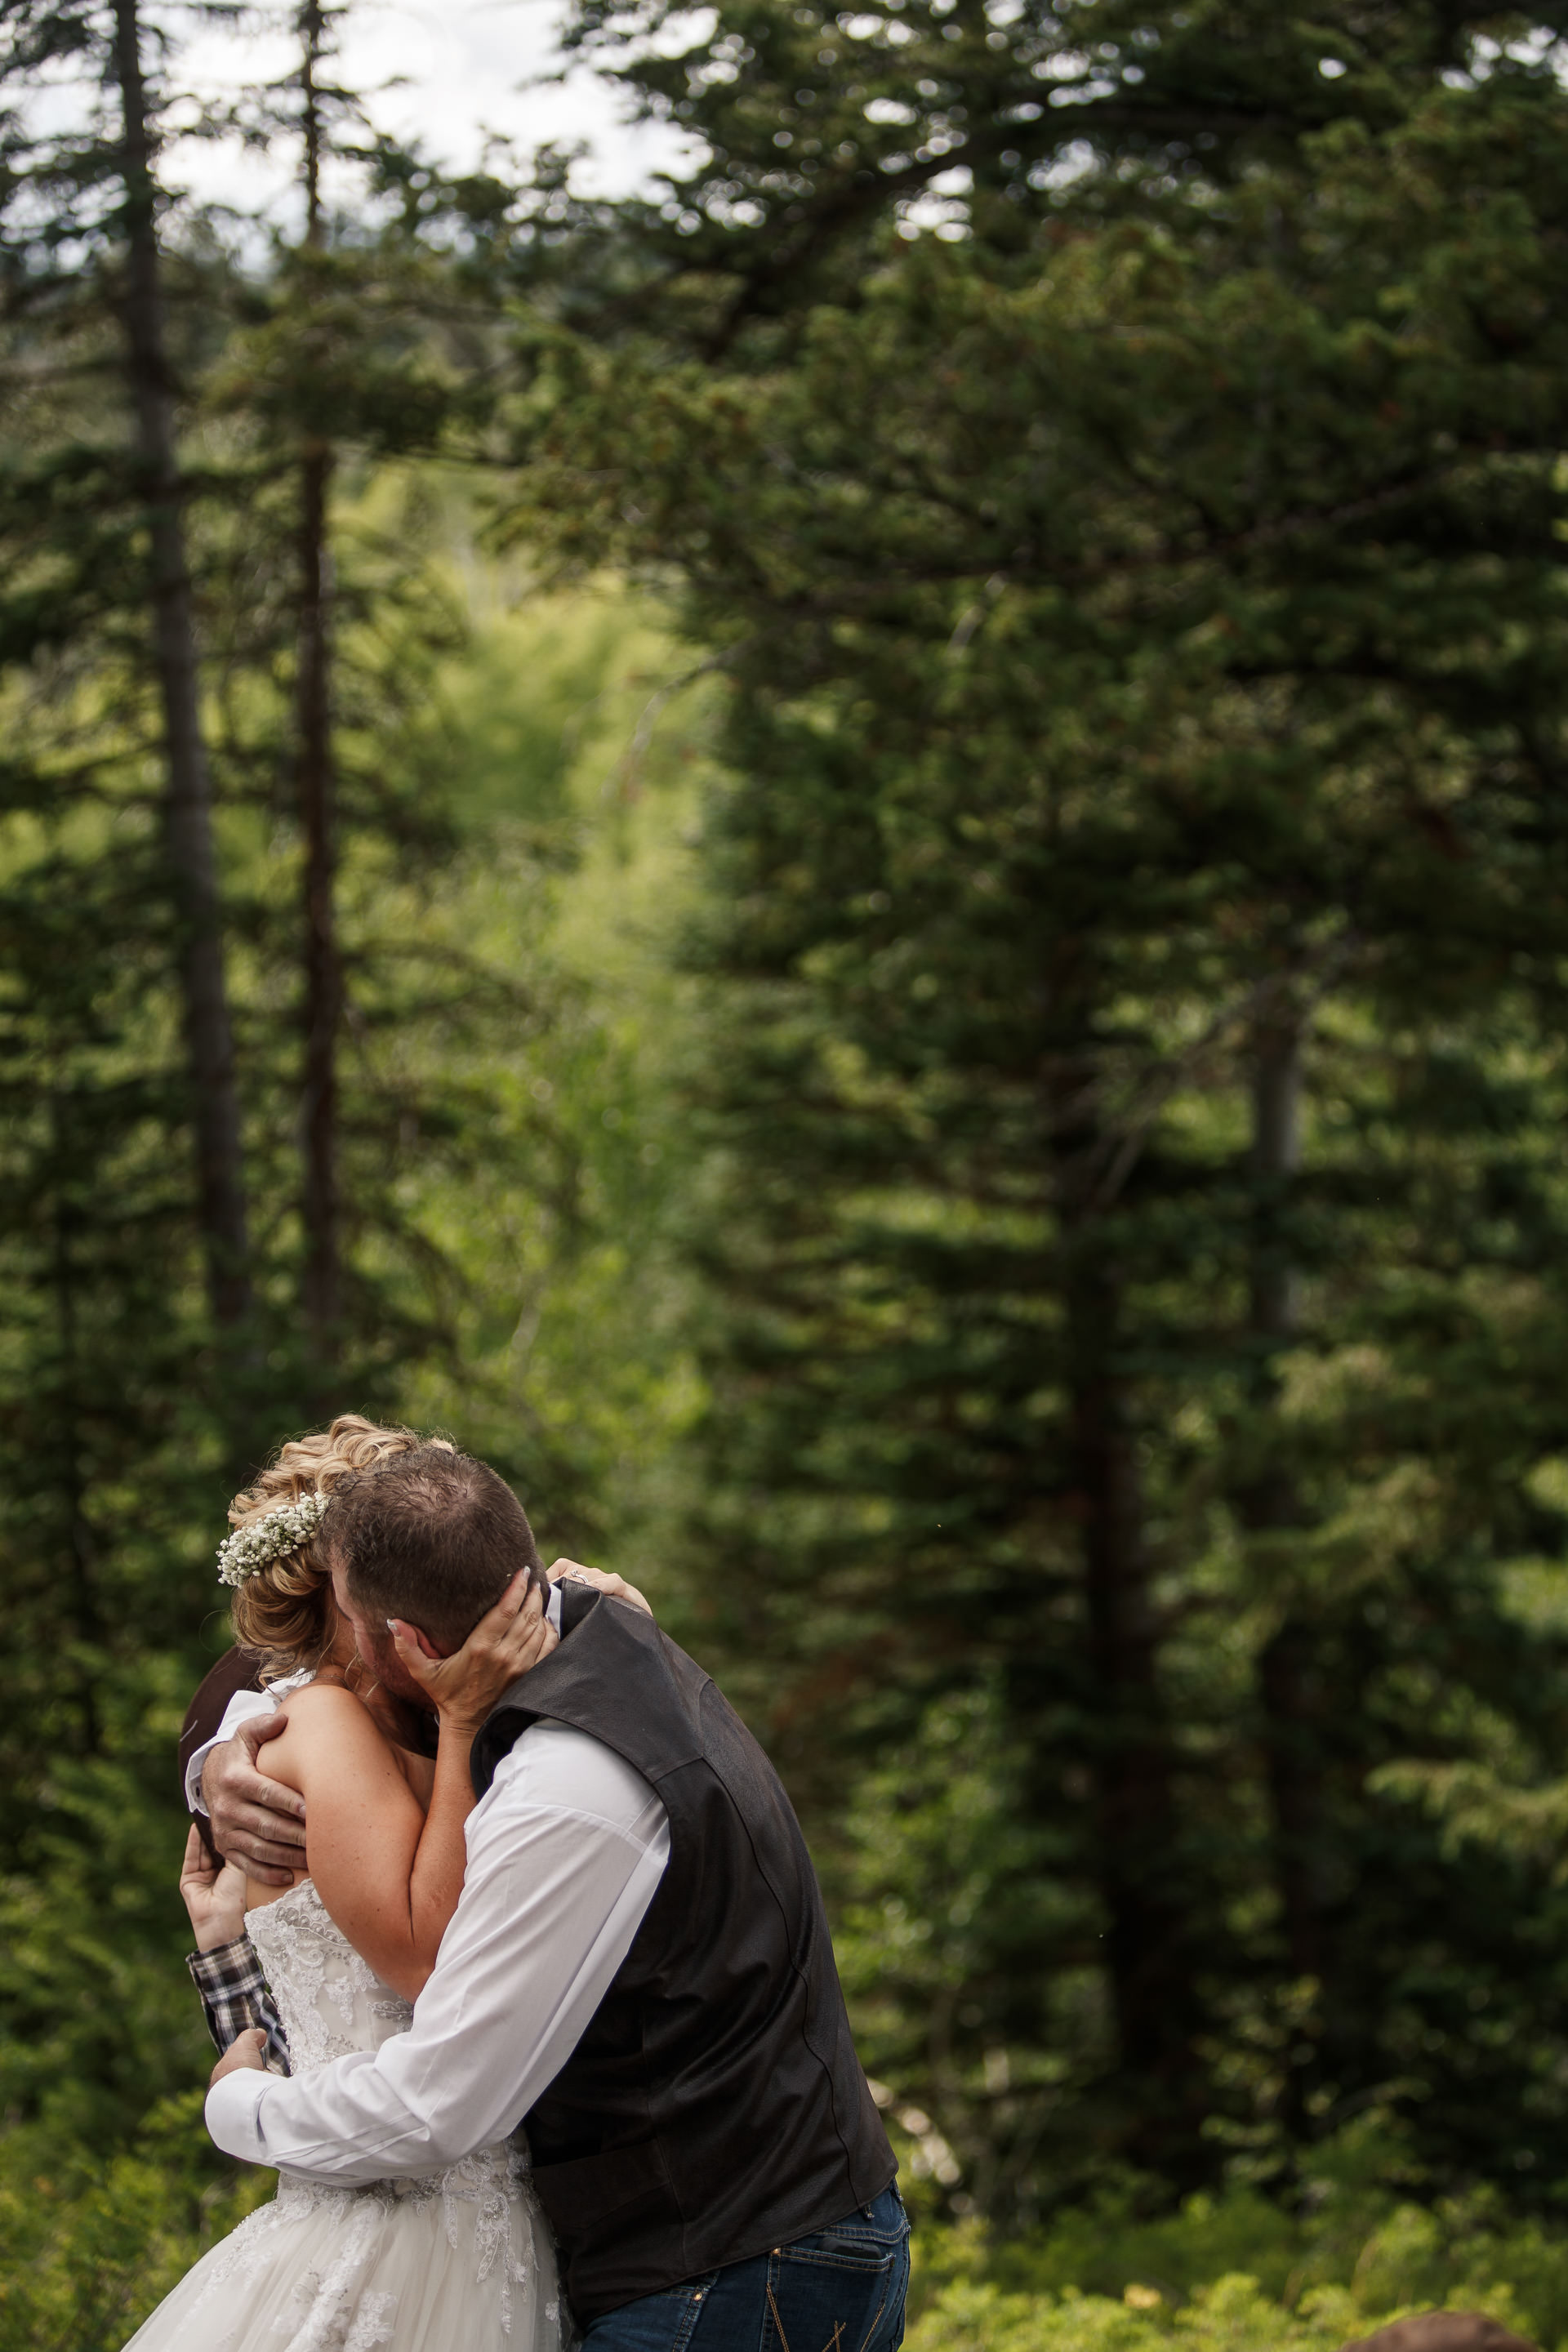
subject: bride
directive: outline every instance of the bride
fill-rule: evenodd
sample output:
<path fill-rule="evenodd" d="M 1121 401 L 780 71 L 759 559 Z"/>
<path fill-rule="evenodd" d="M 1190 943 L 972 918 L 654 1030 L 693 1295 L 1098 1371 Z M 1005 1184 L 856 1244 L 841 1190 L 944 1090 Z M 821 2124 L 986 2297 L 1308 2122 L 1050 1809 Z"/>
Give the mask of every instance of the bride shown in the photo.
<path fill-rule="evenodd" d="M 479 1726 L 502 1689 L 554 1643 L 534 1595 L 513 1615 L 503 1650 L 472 1642 L 439 1714 L 435 1757 L 428 1755 L 428 1724 L 367 1675 L 332 1598 L 330 1566 L 316 1535 L 333 1486 L 423 1441 L 344 1415 L 329 1432 L 290 1443 L 228 1512 L 233 1532 L 219 1552 L 220 1575 L 237 1587 L 232 1615 L 237 1643 L 264 1655 L 264 1688 L 287 1706 L 286 1728 L 268 1744 L 268 1770 L 306 1801 L 309 1868 L 284 1890 L 250 1882 L 231 1864 L 210 1868 L 194 1829 L 181 1885 L 203 1951 L 248 1937 L 269 1984 L 296 2074 L 378 2045 L 406 2028 L 463 1886 L 465 1822 L 475 1803 L 468 1757 Z M 572 2335 L 549 2234 L 528 2186 L 526 2152 L 517 2141 L 480 2149 L 437 2173 L 350 2189 L 281 2175 L 277 2197 L 209 2252 L 143 2324 L 124 2352 L 560 2352 Z"/>

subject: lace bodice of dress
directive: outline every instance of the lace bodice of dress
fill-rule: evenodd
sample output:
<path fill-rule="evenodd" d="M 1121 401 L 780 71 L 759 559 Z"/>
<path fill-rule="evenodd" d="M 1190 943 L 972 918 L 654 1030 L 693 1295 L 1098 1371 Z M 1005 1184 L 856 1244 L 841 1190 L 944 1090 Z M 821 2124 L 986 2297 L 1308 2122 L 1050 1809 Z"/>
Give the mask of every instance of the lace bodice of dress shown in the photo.
<path fill-rule="evenodd" d="M 378 1978 L 333 1923 L 309 1877 L 281 1896 L 248 1911 L 246 1925 L 278 2007 L 289 2044 L 291 2074 L 305 2074 L 350 2053 L 374 2050 L 409 2024 L 413 2008 Z M 315 1678 L 309 1668 L 271 1684 L 265 1694 L 275 1706 Z"/>
<path fill-rule="evenodd" d="M 275 1999 L 289 2043 L 291 2070 L 295 2075 L 310 2073 L 350 2053 L 375 2050 L 386 2039 L 407 2029 L 413 2007 L 380 1979 L 333 1924 L 312 1883 L 308 1877 L 280 1897 L 250 1910 L 246 1924 Z"/>

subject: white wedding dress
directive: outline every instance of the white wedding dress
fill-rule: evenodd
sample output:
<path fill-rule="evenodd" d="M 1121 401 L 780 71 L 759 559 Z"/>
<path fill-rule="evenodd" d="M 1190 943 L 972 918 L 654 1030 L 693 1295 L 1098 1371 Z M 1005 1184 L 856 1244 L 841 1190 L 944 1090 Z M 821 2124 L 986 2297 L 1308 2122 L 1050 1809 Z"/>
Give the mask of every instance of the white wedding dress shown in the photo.
<path fill-rule="evenodd" d="M 548 2231 L 527 2184 L 526 2158 L 513 2144 L 474 2153 L 444 2171 L 353 2189 L 282 2174 L 275 2201 L 253 2213 L 198 2263 L 132 2338 L 124 2352 L 562 2352 L 572 2337 Z M 337 1929 L 309 1879 L 248 1915 L 247 1925 L 287 2032 L 293 2073 L 305 2074 L 352 2052 L 374 2049 L 409 2025 L 412 2007 L 380 1980 Z"/>

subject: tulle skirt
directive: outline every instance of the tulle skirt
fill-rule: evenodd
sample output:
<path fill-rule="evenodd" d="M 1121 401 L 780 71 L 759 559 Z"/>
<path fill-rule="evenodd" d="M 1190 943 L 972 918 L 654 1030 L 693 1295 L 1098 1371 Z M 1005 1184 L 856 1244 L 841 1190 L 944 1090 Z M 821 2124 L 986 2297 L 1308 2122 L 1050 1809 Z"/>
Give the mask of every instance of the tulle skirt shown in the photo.
<path fill-rule="evenodd" d="M 353 2190 L 283 2175 L 275 2201 L 252 2214 L 200 2261 L 129 2341 L 124 2352 L 563 2352 L 574 2334 L 560 2294 L 552 2245 L 520 2168 L 506 2149 L 484 2151 L 441 2174 Z"/>

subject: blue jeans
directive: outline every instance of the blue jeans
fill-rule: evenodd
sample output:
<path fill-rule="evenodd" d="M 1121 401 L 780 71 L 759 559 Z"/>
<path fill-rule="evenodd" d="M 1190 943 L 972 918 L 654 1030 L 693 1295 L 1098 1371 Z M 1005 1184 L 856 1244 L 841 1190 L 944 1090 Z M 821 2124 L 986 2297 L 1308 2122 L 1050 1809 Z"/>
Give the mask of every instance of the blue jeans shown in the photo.
<path fill-rule="evenodd" d="M 902 2342 L 909 2275 L 909 2223 L 896 2189 L 890 2187 L 871 2203 L 820 2231 L 628 2304 L 589 2325 L 582 2352 L 896 2352 Z"/>

